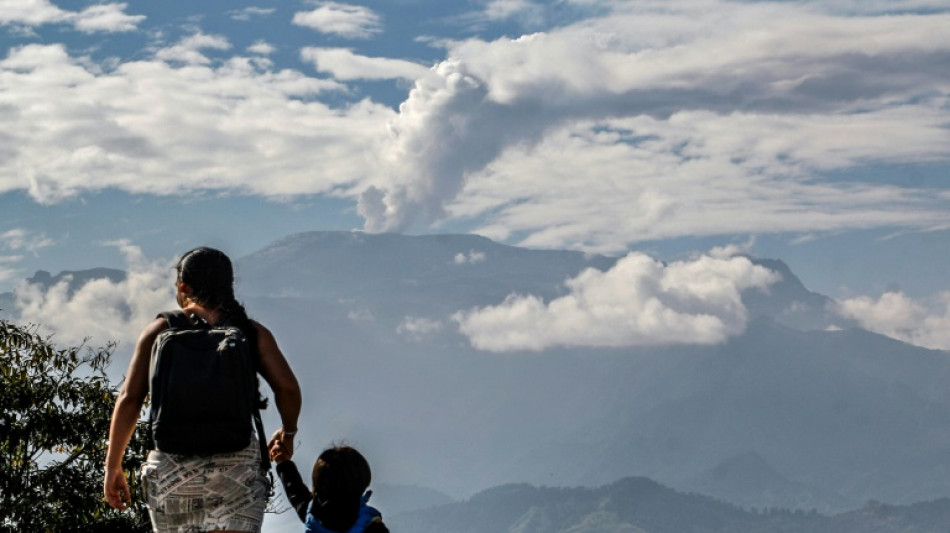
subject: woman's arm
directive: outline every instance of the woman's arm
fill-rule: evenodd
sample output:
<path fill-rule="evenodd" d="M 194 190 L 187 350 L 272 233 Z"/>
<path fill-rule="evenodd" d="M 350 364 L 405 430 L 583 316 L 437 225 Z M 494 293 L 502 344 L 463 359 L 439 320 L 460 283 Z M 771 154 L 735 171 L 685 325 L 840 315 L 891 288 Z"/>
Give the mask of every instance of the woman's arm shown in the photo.
<path fill-rule="evenodd" d="M 278 346 L 273 334 L 265 327 L 254 321 L 258 334 L 258 347 L 260 355 L 260 373 L 273 391 L 276 405 L 282 421 L 282 427 L 275 432 L 270 443 L 279 440 L 287 451 L 288 455 L 292 456 L 294 443 L 293 435 L 296 431 L 302 401 L 299 385 L 294 374 Z"/>
<path fill-rule="evenodd" d="M 122 467 L 122 462 L 126 448 L 134 432 L 145 399 L 149 391 L 148 382 L 149 366 L 152 346 L 158 334 L 168 326 L 164 319 L 156 319 L 144 329 L 138 340 L 121 390 L 117 398 L 111 421 L 104 484 L 104 497 L 113 508 L 122 509 L 126 508 L 125 501 L 130 501 L 129 489 Z"/>

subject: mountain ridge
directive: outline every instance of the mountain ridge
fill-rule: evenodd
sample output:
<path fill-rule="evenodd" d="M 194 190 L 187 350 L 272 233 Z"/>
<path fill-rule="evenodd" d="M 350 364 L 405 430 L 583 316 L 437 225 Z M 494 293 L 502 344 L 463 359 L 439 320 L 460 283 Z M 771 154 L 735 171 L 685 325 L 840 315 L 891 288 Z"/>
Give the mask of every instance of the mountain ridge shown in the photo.
<path fill-rule="evenodd" d="M 386 517 L 387 523 L 394 529 L 424 533 L 528 532 L 561 533 L 686 533 L 697 532 L 766 533 L 943 533 L 950 518 L 950 499 L 942 499 L 905 506 L 895 506 L 871 502 L 856 510 L 830 515 L 809 511 L 795 511 L 778 508 L 744 508 L 698 494 L 682 493 L 644 477 L 627 477 L 599 487 L 537 487 L 527 484 L 512 484 L 491 488 L 464 501 Z"/>

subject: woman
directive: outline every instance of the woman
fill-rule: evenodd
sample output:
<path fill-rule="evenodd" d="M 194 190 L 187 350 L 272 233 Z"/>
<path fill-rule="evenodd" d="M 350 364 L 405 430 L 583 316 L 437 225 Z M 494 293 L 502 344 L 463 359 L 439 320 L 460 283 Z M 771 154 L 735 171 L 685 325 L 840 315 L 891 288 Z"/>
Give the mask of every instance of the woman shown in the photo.
<path fill-rule="evenodd" d="M 207 456 L 174 455 L 152 450 L 143 468 L 142 476 L 154 532 L 172 531 L 259 532 L 267 500 L 268 482 L 260 469 L 260 453 L 257 438 L 252 438 L 247 448 L 239 452 Z M 244 308 L 234 298 L 232 265 L 227 256 L 218 250 L 202 247 L 185 253 L 177 264 L 176 300 L 185 315 L 215 325 L 227 322 L 240 328 L 256 351 L 258 371 L 272 389 L 283 426 L 272 435 L 270 445 L 278 443 L 292 453 L 301 403 L 300 386 L 270 331 L 260 324 L 248 318 Z M 123 510 L 130 499 L 129 489 L 121 464 L 149 389 L 149 370 L 152 347 L 159 334 L 170 326 L 164 318 L 158 318 L 146 327 L 138 339 L 125 381 L 116 402 L 111 423 L 104 484 L 105 498 L 112 507 Z"/>

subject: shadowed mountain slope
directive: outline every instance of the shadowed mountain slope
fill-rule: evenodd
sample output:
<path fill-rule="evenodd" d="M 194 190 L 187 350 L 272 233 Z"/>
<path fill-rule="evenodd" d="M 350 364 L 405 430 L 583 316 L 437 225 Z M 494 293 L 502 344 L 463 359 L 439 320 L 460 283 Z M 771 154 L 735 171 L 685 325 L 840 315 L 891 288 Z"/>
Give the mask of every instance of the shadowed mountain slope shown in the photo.
<path fill-rule="evenodd" d="M 950 500 L 945 499 L 902 507 L 872 503 L 856 511 L 830 516 L 809 512 L 779 510 L 747 510 L 700 495 L 680 493 L 644 478 L 627 478 L 595 489 L 575 488 L 538 488 L 524 484 L 502 486 L 484 491 L 463 502 L 393 516 L 386 519 L 392 529 L 424 533 L 726 533 L 943 533 L 950 518 Z"/>

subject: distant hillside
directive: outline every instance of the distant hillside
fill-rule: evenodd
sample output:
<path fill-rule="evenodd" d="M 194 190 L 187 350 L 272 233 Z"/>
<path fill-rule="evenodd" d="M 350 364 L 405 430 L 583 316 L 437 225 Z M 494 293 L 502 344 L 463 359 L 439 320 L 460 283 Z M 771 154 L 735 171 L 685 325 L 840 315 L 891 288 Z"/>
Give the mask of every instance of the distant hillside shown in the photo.
<path fill-rule="evenodd" d="M 597 489 L 575 488 L 538 488 L 523 484 L 502 486 L 484 491 L 463 502 L 386 517 L 390 530 L 418 533 L 899 533 L 945 533 L 950 522 L 950 500 L 945 499 L 902 507 L 872 503 L 857 511 L 830 516 L 809 512 L 774 509 L 747 510 L 700 495 L 679 493 L 645 478 L 627 478 Z"/>

